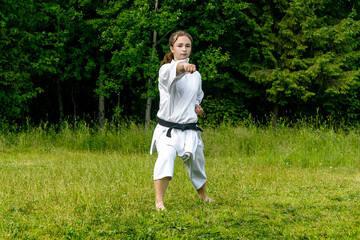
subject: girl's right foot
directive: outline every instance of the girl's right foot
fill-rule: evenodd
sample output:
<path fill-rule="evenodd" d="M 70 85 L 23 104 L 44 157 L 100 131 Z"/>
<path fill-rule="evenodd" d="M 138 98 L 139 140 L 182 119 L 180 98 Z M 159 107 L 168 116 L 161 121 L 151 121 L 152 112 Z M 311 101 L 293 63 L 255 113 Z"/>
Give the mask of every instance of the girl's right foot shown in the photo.
<path fill-rule="evenodd" d="M 156 204 L 156 210 L 158 211 L 162 211 L 166 209 L 163 203 L 159 203 L 161 204 Z"/>

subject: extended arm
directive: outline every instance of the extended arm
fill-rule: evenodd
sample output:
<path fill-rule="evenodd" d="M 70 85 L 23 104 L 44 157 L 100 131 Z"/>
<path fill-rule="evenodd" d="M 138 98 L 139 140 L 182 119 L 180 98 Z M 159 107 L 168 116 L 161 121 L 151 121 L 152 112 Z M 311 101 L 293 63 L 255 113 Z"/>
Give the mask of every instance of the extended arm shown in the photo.
<path fill-rule="evenodd" d="M 184 72 L 193 73 L 196 71 L 196 65 L 183 62 L 181 62 L 177 64 L 176 72 L 176 76 L 177 75 L 184 73 Z"/>

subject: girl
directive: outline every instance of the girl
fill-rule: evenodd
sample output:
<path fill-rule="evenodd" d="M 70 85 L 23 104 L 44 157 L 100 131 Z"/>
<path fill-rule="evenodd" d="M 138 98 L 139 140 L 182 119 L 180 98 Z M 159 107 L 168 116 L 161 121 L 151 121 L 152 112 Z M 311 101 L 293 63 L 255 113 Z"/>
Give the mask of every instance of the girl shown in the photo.
<path fill-rule="evenodd" d="M 165 210 L 164 201 L 164 195 L 169 182 L 173 176 L 175 158 L 177 154 L 185 163 L 191 181 L 198 193 L 199 198 L 209 202 L 215 202 L 206 195 L 206 176 L 204 167 L 205 163 L 203 152 L 204 146 L 201 137 L 201 129 L 196 125 L 198 117 L 196 116 L 203 113 L 200 103 L 204 95 L 201 86 L 201 75 L 196 69 L 195 65 L 189 63 L 189 58 L 192 48 L 192 37 L 187 33 L 183 31 L 177 31 L 170 36 L 169 43 L 171 52 L 165 55 L 162 66 L 159 71 L 159 86 L 160 99 L 159 110 L 157 114 L 159 122 L 154 131 L 150 153 L 151 155 L 153 150 L 158 152 L 158 157 L 154 169 L 154 184 L 156 195 L 156 210 Z"/>

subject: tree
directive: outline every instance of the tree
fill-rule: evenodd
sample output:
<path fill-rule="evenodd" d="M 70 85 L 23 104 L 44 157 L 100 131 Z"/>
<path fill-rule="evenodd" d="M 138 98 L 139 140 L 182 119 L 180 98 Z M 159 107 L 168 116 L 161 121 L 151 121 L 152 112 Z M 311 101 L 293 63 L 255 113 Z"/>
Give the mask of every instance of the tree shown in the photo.
<path fill-rule="evenodd" d="M 149 127 L 150 122 L 151 118 L 151 114 L 152 98 L 150 94 L 147 98 L 146 104 L 145 119 L 145 128 L 148 129 Z M 153 43 L 152 48 L 151 63 L 152 61 L 153 63 L 156 50 L 157 40 L 157 32 L 156 30 L 157 29 L 153 30 Z M 152 78 L 149 77 L 148 80 L 148 88 L 147 86 L 148 91 L 151 91 L 152 89 L 152 82 L 153 84 Z M 155 13 L 159 12 L 158 11 L 158 7 L 159 1 L 157 0 L 155 2 Z"/>
<path fill-rule="evenodd" d="M 292 1 L 281 1 L 268 5 L 266 1 L 261 1 L 260 5 L 254 6 L 259 10 L 264 9 L 256 16 L 257 24 L 255 30 L 259 36 L 260 45 L 253 50 L 262 57 L 254 65 L 250 78 L 256 82 L 265 86 L 268 100 L 274 104 L 273 119 L 273 125 L 276 126 L 277 114 L 279 105 L 284 106 L 293 98 L 305 101 L 317 95 L 338 94 L 345 91 L 356 82 L 359 72 L 348 67 L 346 63 L 349 59 L 358 58 L 358 42 L 356 37 L 359 33 L 359 22 L 353 19 L 355 12 L 350 13 L 345 19 L 339 19 L 335 21 L 327 16 L 319 16 L 318 12 L 326 7 L 322 1 L 312 1 L 294 0 Z"/>
<path fill-rule="evenodd" d="M 100 58 L 100 63 L 99 82 L 99 87 L 100 91 L 99 98 L 99 128 L 102 129 L 104 128 L 105 116 L 105 97 L 103 87 L 104 87 L 105 73 L 104 71 L 105 67 L 105 57 L 103 54 Z M 105 8 L 107 4 L 107 0 L 103 0 L 104 8 Z"/>
<path fill-rule="evenodd" d="M 84 28 L 83 15 L 80 11 L 70 4 L 59 5 L 56 1 L 44 3 L 38 3 L 35 10 L 38 16 L 36 19 L 36 26 L 32 31 L 31 40 L 34 47 L 31 60 L 32 78 L 38 79 L 37 84 L 44 90 L 44 97 L 52 102 L 56 100 L 49 97 L 53 95 L 57 96 L 58 108 L 58 120 L 61 126 L 66 113 L 65 112 L 67 103 L 72 102 L 74 116 L 76 116 L 76 96 L 77 86 L 76 82 L 84 78 L 85 73 L 84 69 L 86 54 L 84 51 L 86 44 L 81 44 L 81 35 L 85 36 L 86 29 Z M 51 107 L 47 110 L 46 115 L 51 115 Z M 70 85 L 71 91 L 67 90 Z M 47 104 L 42 101 L 42 105 Z"/>
<path fill-rule="evenodd" d="M 160 60 L 158 55 L 159 49 L 158 50 L 159 43 L 163 43 L 165 35 L 169 34 L 173 26 L 173 22 L 176 21 L 176 17 L 166 11 L 166 9 L 153 10 L 153 1 L 145 0 L 134 2 L 130 1 L 110 2 L 107 10 L 100 13 L 107 19 L 110 19 L 109 24 L 102 34 L 101 39 L 103 42 L 102 50 L 109 54 L 110 60 L 106 70 L 107 74 L 105 81 L 104 88 L 107 97 L 109 98 L 113 95 L 119 96 L 121 91 L 126 90 L 126 101 L 115 106 L 114 113 L 124 112 L 126 107 L 137 116 L 146 112 L 147 122 L 150 120 L 151 107 L 149 103 L 156 97 L 156 89 L 152 82 L 157 79 L 157 75 L 160 64 Z M 146 100 L 147 104 L 143 104 Z"/>
<path fill-rule="evenodd" d="M 27 20 L 27 18 L 31 16 L 31 11 L 33 8 L 33 2 L 26 3 L 16 2 L 9 3 L 3 2 L 0 12 L 0 103 L 1 121 L 12 122 L 22 119 L 18 117 L 21 116 L 29 111 L 28 101 L 31 99 L 36 97 L 41 90 L 34 87 L 33 83 L 31 81 L 30 69 L 29 65 L 30 53 L 28 50 L 32 48 L 31 43 L 29 40 L 29 31 L 33 26 L 33 22 Z"/>
<path fill-rule="evenodd" d="M 104 127 L 105 117 L 115 120 L 131 119 L 136 121 L 148 123 L 155 114 L 158 95 L 157 86 L 157 77 L 163 55 L 169 51 L 168 40 L 171 33 L 181 29 L 189 32 L 194 38 L 194 47 L 191 61 L 197 65 L 202 76 L 205 98 L 202 104 L 206 113 L 199 119 L 205 123 L 215 124 L 224 121 L 236 122 L 249 115 L 262 118 L 273 105 L 274 124 L 280 110 L 293 110 L 293 115 L 300 113 L 311 115 L 318 109 L 323 116 L 335 115 L 339 118 L 345 115 L 354 120 L 359 119 L 358 109 L 359 83 L 359 17 L 360 5 L 357 1 L 343 0 L 290 0 L 262 0 L 258 1 L 232 0 L 149 0 L 95 1 L 83 0 L 63 2 L 57 0 L 14 2 L 0 0 L 2 4 L 0 11 L 0 105 L 2 121 L 14 122 L 30 116 L 32 120 L 57 122 L 72 116 L 98 120 L 100 128 Z"/>

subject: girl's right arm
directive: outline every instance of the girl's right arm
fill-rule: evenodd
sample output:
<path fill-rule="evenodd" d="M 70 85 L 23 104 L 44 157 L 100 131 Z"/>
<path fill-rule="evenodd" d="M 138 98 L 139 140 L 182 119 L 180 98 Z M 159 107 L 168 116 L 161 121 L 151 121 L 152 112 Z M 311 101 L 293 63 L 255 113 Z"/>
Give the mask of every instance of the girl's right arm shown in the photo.
<path fill-rule="evenodd" d="M 159 71 L 159 83 L 166 87 L 169 93 L 172 85 L 179 80 L 188 72 L 192 73 L 196 71 L 196 66 L 192 64 L 187 63 L 188 59 L 183 59 L 185 60 L 179 60 L 179 62 L 173 62 L 162 65 L 162 66 Z"/>
<path fill-rule="evenodd" d="M 176 71 L 176 75 L 178 75 L 184 73 L 184 72 L 193 73 L 196 71 L 196 65 L 182 62 L 181 62 L 179 63 L 178 63 Z"/>

